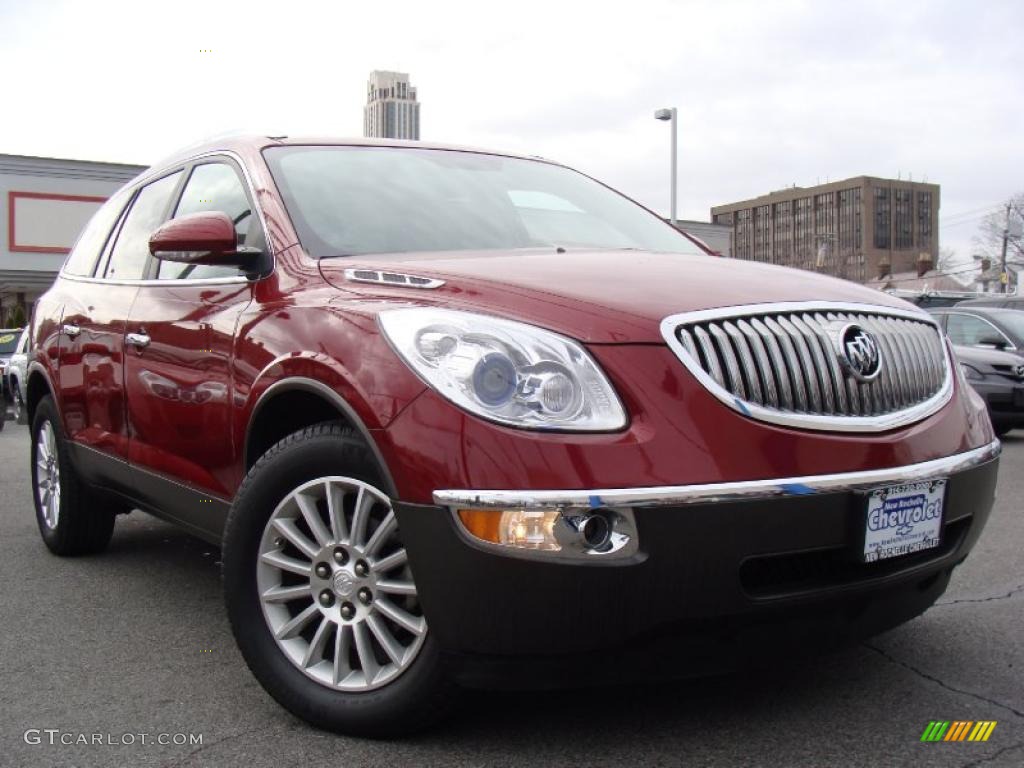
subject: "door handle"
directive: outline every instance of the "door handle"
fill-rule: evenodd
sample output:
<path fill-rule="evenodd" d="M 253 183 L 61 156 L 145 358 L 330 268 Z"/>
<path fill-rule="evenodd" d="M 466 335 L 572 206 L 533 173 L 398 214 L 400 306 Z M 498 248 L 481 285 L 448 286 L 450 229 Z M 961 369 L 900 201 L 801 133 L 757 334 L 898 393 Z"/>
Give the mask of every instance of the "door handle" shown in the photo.
<path fill-rule="evenodd" d="M 126 342 L 131 345 L 141 350 L 147 347 L 150 343 L 151 339 L 146 333 L 128 333 L 126 336 Z"/>
<path fill-rule="evenodd" d="M 75 338 L 80 334 L 81 330 L 79 326 L 75 324 L 67 323 L 62 326 L 62 330 L 64 334 L 71 338 Z"/>

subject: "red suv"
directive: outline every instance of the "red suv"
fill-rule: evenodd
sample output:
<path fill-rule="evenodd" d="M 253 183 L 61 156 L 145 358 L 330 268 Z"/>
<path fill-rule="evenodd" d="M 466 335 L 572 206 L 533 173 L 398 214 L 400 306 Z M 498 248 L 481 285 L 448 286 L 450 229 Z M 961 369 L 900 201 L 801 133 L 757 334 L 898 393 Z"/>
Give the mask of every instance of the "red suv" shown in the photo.
<path fill-rule="evenodd" d="M 934 602 L 983 530 L 993 500 L 999 449 L 983 404 L 962 378 L 935 320 L 902 301 L 848 282 L 763 264 L 714 258 L 655 215 L 585 175 L 548 161 L 415 143 L 249 138 L 210 146 L 161 163 L 114 195 L 93 218 L 35 313 L 27 394 L 36 516 L 46 546 L 61 556 L 102 550 L 118 515 L 140 507 L 222 547 L 225 597 L 234 635 L 253 674 L 282 705 L 318 726 L 354 733 L 386 734 L 418 728 L 443 713 L 457 686 L 587 684 L 726 668 L 781 653 L 861 639 L 919 615 Z"/>

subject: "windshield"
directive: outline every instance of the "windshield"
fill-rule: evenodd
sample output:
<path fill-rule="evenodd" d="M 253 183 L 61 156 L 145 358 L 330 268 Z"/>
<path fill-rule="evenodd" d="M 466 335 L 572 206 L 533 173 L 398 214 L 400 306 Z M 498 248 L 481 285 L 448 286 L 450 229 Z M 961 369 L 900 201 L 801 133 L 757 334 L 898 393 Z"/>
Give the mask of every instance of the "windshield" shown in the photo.
<path fill-rule="evenodd" d="M 704 252 L 688 238 L 635 203 L 578 172 L 550 163 L 469 152 L 391 147 L 298 146 L 268 148 L 264 153 L 305 250 L 315 257 L 397 252 L 507 249 L 552 246 L 574 246 L 697 254 Z"/>
<path fill-rule="evenodd" d="M 17 329 L 12 331 L 0 331 L 0 355 L 8 355 L 14 352 L 16 348 L 21 330 Z"/>

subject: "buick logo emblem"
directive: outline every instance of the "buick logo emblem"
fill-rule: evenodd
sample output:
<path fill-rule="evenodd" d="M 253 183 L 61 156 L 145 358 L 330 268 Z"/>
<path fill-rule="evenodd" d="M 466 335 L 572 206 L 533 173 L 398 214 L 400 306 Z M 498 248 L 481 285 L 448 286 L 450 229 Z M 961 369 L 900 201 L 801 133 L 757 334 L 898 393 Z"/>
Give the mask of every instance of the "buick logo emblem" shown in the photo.
<path fill-rule="evenodd" d="M 348 598 L 355 592 L 356 584 L 352 576 L 347 571 L 338 571 L 333 578 L 333 587 L 336 594 L 343 598 Z"/>
<path fill-rule="evenodd" d="M 877 377 L 881 370 L 881 357 L 879 345 L 875 337 L 859 325 L 849 324 L 840 331 L 838 341 L 838 355 L 845 370 L 856 379 L 862 381 L 870 381 Z"/>

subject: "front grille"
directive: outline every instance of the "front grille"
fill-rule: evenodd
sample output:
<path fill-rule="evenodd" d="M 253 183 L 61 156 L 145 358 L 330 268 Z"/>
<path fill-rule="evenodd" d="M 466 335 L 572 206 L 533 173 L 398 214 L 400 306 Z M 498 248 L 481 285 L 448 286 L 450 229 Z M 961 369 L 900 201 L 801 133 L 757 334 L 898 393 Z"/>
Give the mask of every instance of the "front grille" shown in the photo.
<path fill-rule="evenodd" d="M 678 356 L 706 387 L 727 404 L 748 416 L 790 425 L 824 429 L 890 429 L 924 417 L 945 403 L 951 390 L 951 375 L 944 342 L 935 323 L 915 313 L 853 305 L 802 304 L 758 305 L 667 318 L 662 329 Z M 852 325 L 864 330 L 875 340 L 881 368 L 872 380 L 863 380 L 851 370 L 840 349 L 842 333 Z"/>

